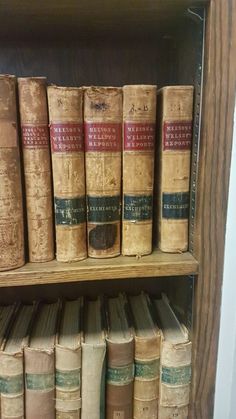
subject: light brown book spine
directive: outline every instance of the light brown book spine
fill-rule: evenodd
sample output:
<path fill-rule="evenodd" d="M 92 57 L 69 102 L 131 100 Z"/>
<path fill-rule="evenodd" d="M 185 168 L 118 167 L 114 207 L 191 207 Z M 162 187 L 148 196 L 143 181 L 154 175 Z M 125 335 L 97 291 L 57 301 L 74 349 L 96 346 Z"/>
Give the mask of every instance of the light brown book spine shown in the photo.
<path fill-rule="evenodd" d="M 120 253 L 120 222 L 121 166 L 121 144 L 122 122 L 122 89 L 113 87 L 91 87 L 85 89 L 84 104 L 86 175 L 87 207 L 88 247 L 88 253 L 90 257 L 104 258 L 118 256 Z"/>
<path fill-rule="evenodd" d="M 168 86 L 159 91 L 160 104 L 159 108 L 160 126 L 160 142 L 159 157 L 157 161 L 158 174 L 156 180 L 159 185 L 158 202 L 159 207 L 158 214 L 158 244 L 160 249 L 165 252 L 180 252 L 187 251 L 188 247 L 188 229 L 189 207 L 190 167 L 192 136 L 193 91 L 193 86 Z"/>
<path fill-rule="evenodd" d="M 150 254 L 152 250 L 152 227 L 154 168 L 155 133 L 156 123 L 156 105 L 157 87 L 154 85 L 128 85 L 123 88 L 124 101 L 123 106 L 123 206 L 122 229 L 122 255 L 143 255 Z"/>
<path fill-rule="evenodd" d="M 24 254 L 23 208 L 22 203 L 22 194 L 19 147 L 17 121 L 16 98 L 16 80 L 15 76 L 4 75 L 0 75 L 0 186 L 0 271 L 16 268 L 21 266 L 25 263 Z"/>
<path fill-rule="evenodd" d="M 83 125 L 83 89 L 77 88 L 50 86 L 48 89 L 48 96 L 52 160 L 53 170 L 54 200 L 56 231 L 56 257 L 58 261 L 65 262 L 79 261 L 87 257 L 86 228 L 85 176 Z"/>
<path fill-rule="evenodd" d="M 54 256 L 53 220 L 52 209 L 52 187 L 50 153 L 49 142 L 48 116 L 46 90 L 46 79 L 43 77 L 34 77 L 30 78 L 19 78 L 18 81 L 22 145 L 23 149 L 24 167 L 26 197 L 27 213 L 29 256 L 29 262 L 43 262 L 52 260 Z"/>

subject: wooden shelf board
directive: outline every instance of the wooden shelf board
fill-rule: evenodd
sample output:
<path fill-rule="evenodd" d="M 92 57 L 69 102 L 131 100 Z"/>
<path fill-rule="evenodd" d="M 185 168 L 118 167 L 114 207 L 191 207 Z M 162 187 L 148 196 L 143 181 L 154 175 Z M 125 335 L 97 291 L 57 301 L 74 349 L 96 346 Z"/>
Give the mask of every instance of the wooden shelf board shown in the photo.
<path fill-rule="evenodd" d="M 91 280 L 116 279 L 120 279 L 140 277 L 150 277 L 173 276 L 196 274 L 198 271 L 198 262 L 190 253 L 174 254 L 163 253 L 156 249 L 152 254 L 141 258 L 118 256 L 120 257 L 109 259 L 95 259 L 89 258 L 83 261 L 68 264 L 66 263 L 60 263 L 54 260 L 46 263 L 28 263 L 22 267 L 11 271 L 0 272 L 0 287 L 24 286 L 28 285 L 45 284 L 86 281 Z"/>

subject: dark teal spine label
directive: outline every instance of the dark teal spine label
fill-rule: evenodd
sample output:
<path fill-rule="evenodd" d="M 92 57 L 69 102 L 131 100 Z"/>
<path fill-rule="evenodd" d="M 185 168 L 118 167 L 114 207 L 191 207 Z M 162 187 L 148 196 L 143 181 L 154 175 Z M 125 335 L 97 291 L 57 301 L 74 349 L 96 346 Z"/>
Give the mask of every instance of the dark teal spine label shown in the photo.
<path fill-rule="evenodd" d="M 189 192 L 181 192 L 179 193 L 173 193 L 171 194 L 167 193 L 163 193 L 162 198 L 162 217 L 168 219 L 188 219 L 189 215 Z"/>
<path fill-rule="evenodd" d="M 83 223 L 86 221 L 86 212 L 85 197 L 73 198 L 67 199 L 54 197 L 55 215 L 55 219 L 56 225 L 75 225 Z"/>
<path fill-rule="evenodd" d="M 156 359 L 154 360 L 141 362 L 136 360 L 135 363 L 135 377 L 138 378 L 145 379 L 149 379 L 147 380 L 158 378 L 159 374 L 160 366 L 160 359 Z"/>
<path fill-rule="evenodd" d="M 35 391 L 42 390 L 49 390 L 54 388 L 54 380 L 55 378 L 53 373 L 43 374 L 32 374 L 26 373 L 26 388 L 30 390 L 37 390 Z"/>
<path fill-rule="evenodd" d="M 124 195 L 124 203 L 123 216 L 124 220 L 143 221 L 150 220 L 152 219 L 153 201 L 152 195 L 138 196 Z"/>
<path fill-rule="evenodd" d="M 80 369 L 70 370 L 66 371 L 58 370 L 57 368 L 56 373 L 56 386 L 61 388 L 64 389 L 71 389 L 80 388 Z"/>
<path fill-rule="evenodd" d="M 23 374 L 18 374 L 20 375 L 12 376 L 0 376 L 0 393 L 7 394 L 17 394 L 23 392 L 24 384 L 23 378 Z"/>
<path fill-rule="evenodd" d="M 129 383 L 133 380 L 134 376 L 134 366 L 135 365 L 131 364 L 126 366 L 120 367 L 112 368 L 108 366 L 106 376 L 108 384 L 109 383 L 111 383 L 115 385 L 124 385 Z"/>
<path fill-rule="evenodd" d="M 191 377 L 191 365 L 186 365 L 188 366 L 172 367 L 168 367 L 162 366 L 161 381 L 166 384 L 175 385 L 186 385 L 190 383 Z"/>
<path fill-rule="evenodd" d="M 91 196 L 87 196 L 88 218 L 88 222 L 101 223 L 112 222 L 120 220 L 120 195 L 116 196 L 109 196 L 99 197 Z"/>

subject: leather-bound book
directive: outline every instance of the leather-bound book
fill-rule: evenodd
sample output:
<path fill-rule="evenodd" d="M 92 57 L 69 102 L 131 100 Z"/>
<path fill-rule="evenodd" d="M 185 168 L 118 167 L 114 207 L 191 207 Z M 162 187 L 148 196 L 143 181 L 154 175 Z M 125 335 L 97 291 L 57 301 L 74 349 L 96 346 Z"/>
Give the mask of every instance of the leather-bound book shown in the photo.
<path fill-rule="evenodd" d="M 59 302 L 56 303 L 40 304 L 32 329 L 28 345 L 24 349 L 25 371 L 25 415 L 27 419 L 55 419 L 55 339 L 57 327 L 57 323 L 59 308 Z"/>
<path fill-rule="evenodd" d="M 156 162 L 157 172 L 156 181 L 159 189 L 158 198 L 158 245 L 161 250 L 165 252 L 182 252 L 188 250 L 188 230 L 189 208 L 190 168 L 192 137 L 193 90 L 193 86 L 169 86 L 163 88 L 158 92 L 159 136 L 160 136 L 159 149 Z"/>
<path fill-rule="evenodd" d="M 122 234 L 122 255 L 143 255 L 150 254 L 152 250 L 153 191 L 154 179 L 154 161 L 155 139 L 156 117 L 156 107 L 157 87 L 154 85 L 128 85 L 123 87 L 123 183 Z"/>
<path fill-rule="evenodd" d="M 161 357 L 160 397 L 159 402 L 159 410 L 158 419 L 164 419 L 175 418 L 188 419 L 188 410 L 190 389 L 191 377 L 191 343 L 189 340 L 188 331 L 178 320 L 170 306 L 167 297 L 163 294 L 162 299 L 153 301 L 157 310 L 160 325 L 162 332 Z"/>
<path fill-rule="evenodd" d="M 0 271 L 16 268 L 21 266 L 25 263 L 24 254 L 24 239 L 23 214 L 22 197 L 21 176 L 18 135 L 16 100 L 16 80 L 15 76 L 5 75 L 0 75 Z"/>
<path fill-rule="evenodd" d="M 52 260 L 54 256 L 53 220 L 52 209 L 52 184 L 49 137 L 47 100 L 46 89 L 46 79 L 43 77 L 31 77 L 27 78 L 18 78 L 19 102 L 21 125 L 21 134 L 23 153 L 27 215 L 29 258 L 29 262 L 44 262 Z"/>
<path fill-rule="evenodd" d="M 153 320 L 152 313 L 152 307 L 148 295 L 144 293 L 140 295 L 130 297 L 130 301 L 135 329 L 135 366 L 134 389 L 134 410 L 133 419 L 156 419 L 158 415 L 159 379 L 160 375 L 160 350 L 161 338 L 160 331 Z"/>
<path fill-rule="evenodd" d="M 88 253 L 90 257 L 104 258 L 116 256 L 120 254 L 120 215 L 121 193 L 121 157 L 122 111 L 122 89 L 113 87 L 90 87 L 85 89 L 84 98 L 85 147 L 86 165 L 87 216 L 88 242 Z"/>
<path fill-rule="evenodd" d="M 1 419 L 24 419 L 24 365 L 23 348 L 27 345 L 29 332 L 36 309 L 36 304 L 29 304 L 27 305 L 22 305 L 17 313 L 17 316 L 11 327 L 6 340 L 0 353 L 0 371 L 1 393 Z"/>
<path fill-rule="evenodd" d="M 108 332 L 106 342 L 107 340 L 107 360 L 106 383 L 106 419 L 133 419 L 133 392 L 134 370 L 134 336 L 132 327 L 130 323 L 126 297 L 122 294 L 117 297 L 108 299 L 107 304 Z"/>
<path fill-rule="evenodd" d="M 79 419 L 81 410 L 81 313 L 83 305 L 83 298 L 70 301 L 65 301 L 63 304 L 59 329 L 57 336 L 55 352 L 56 360 L 56 419 Z"/>
<path fill-rule="evenodd" d="M 95 299 L 97 300 L 87 302 L 85 306 L 83 332 L 84 336 L 84 340 L 82 344 L 82 410 L 81 415 L 82 419 L 105 419 L 105 364 L 106 348 L 102 302 L 100 298 Z"/>
<path fill-rule="evenodd" d="M 65 262 L 79 261 L 87 257 L 86 222 L 85 178 L 84 148 L 83 127 L 83 89 L 66 87 L 48 86 L 48 97 L 50 128 L 51 148 L 53 172 L 54 198 L 56 233 L 56 257 L 58 261 Z"/>

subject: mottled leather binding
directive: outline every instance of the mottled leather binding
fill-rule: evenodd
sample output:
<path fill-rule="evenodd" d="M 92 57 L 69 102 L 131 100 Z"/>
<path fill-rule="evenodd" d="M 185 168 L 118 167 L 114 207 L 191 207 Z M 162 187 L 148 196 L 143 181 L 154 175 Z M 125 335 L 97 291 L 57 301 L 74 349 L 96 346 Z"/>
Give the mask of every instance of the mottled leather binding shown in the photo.
<path fill-rule="evenodd" d="M 22 201 L 21 170 L 20 163 L 18 134 L 16 100 L 16 80 L 15 76 L 7 75 L 0 75 L 0 186 L 0 271 L 16 268 L 21 266 L 25 263 L 24 252 L 23 210 Z"/>

